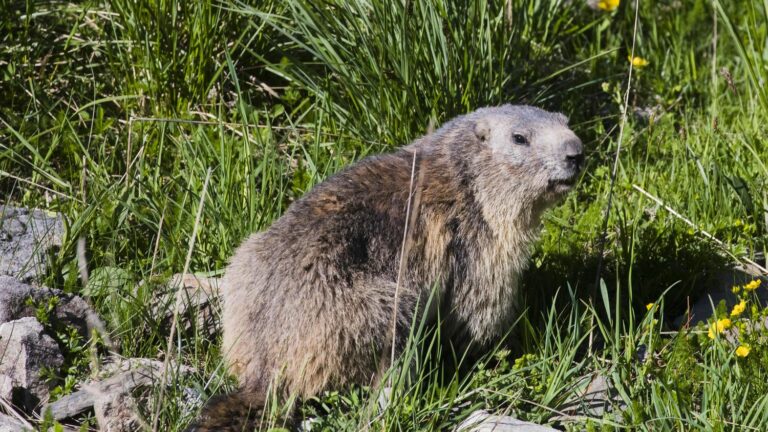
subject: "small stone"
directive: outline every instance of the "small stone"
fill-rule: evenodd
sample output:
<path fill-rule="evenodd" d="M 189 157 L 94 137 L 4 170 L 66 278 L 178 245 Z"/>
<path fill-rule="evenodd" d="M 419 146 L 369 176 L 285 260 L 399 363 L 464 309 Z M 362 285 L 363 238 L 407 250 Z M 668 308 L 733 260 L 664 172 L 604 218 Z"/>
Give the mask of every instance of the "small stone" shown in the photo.
<path fill-rule="evenodd" d="M 0 388 L 8 388 L 7 380 L 11 383 L 14 402 L 30 411 L 34 410 L 41 402 L 47 401 L 53 384 L 48 382 L 41 376 L 44 369 L 57 369 L 62 366 L 64 360 L 57 344 L 52 338 L 44 333 L 42 325 L 34 318 L 26 317 L 0 325 L 0 381 Z"/>
<path fill-rule="evenodd" d="M 599 2 L 599 0 L 587 0 L 586 3 L 589 8 L 593 10 L 599 10 L 598 4 Z"/>
<path fill-rule="evenodd" d="M 64 232 L 63 217 L 57 214 L 49 215 L 44 211 L 36 209 L 29 209 L 0 205 L 0 275 L 11 275 L 23 281 L 39 279 L 47 270 L 48 264 L 47 254 L 52 248 L 61 246 Z"/>
<path fill-rule="evenodd" d="M 601 374 L 595 375 L 585 391 L 582 400 L 583 401 L 585 414 L 594 417 L 602 417 L 605 412 L 608 411 L 613 400 L 608 380 L 605 376 Z"/>
<path fill-rule="evenodd" d="M 523 421 L 510 416 L 491 415 L 487 411 L 479 410 L 474 412 L 463 422 L 455 429 L 455 432 L 548 432 L 557 432 L 557 430 L 549 427 Z"/>
<path fill-rule="evenodd" d="M 763 284 L 768 284 L 768 278 L 757 276 L 745 268 L 735 267 L 717 273 L 700 284 L 694 292 L 701 293 L 692 305 L 689 312 L 678 316 L 672 323 L 675 328 L 680 328 L 687 325 L 694 326 L 700 323 L 705 322 L 713 316 L 713 306 L 715 307 L 723 300 L 730 311 L 739 301 L 738 296 L 732 292 L 732 287 L 736 285 L 742 285 L 757 278 L 763 280 Z M 761 304 L 768 302 L 768 290 L 760 289 L 755 291 Z"/>
<path fill-rule="evenodd" d="M 31 431 L 31 429 L 27 427 L 21 422 L 15 418 L 4 414 L 0 413 L 0 432 L 14 432 Z"/>
<path fill-rule="evenodd" d="M 184 387 L 182 391 L 182 400 L 181 404 L 182 408 L 182 416 L 192 417 L 198 412 L 203 403 L 202 399 L 202 395 L 200 391 L 194 388 L 190 387 Z"/>
<path fill-rule="evenodd" d="M 141 423 L 137 415 L 136 401 L 129 393 L 123 392 L 102 395 L 96 398 L 94 404 L 94 408 L 95 416 L 99 425 L 99 429 L 104 432 L 132 432 L 140 429 Z"/>
<path fill-rule="evenodd" d="M 299 431 L 302 432 L 311 432 L 315 424 L 319 422 L 321 420 L 318 418 L 309 418 L 303 421 L 302 421 L 299 427 Z"/>
<path fill-rule="evenodd" d="M 219 279 L 199 276 L 192 274 L 175 274 L 167 283 L 165 291 L 157 296 L 159 300 L 155 307 L 155 313 L 161 316 L 165 316 L 168 323 L 172 320 L 176 304 L 177 294 L 179 301 L 179 311 L 180 322 L 184 324 L 181 330 L 193 334 L 196 330 L 207 336 L 212 337 L 220 331 L 220 322 Z"/>
<path fill-rule="evenodd" d="M 392 394 L 392 387 L 386 387 L 381 390 L 378 396 L 377 400 L 379 407 L 380 411 L 385 411 L 389 405 L 391 400 Z"/>

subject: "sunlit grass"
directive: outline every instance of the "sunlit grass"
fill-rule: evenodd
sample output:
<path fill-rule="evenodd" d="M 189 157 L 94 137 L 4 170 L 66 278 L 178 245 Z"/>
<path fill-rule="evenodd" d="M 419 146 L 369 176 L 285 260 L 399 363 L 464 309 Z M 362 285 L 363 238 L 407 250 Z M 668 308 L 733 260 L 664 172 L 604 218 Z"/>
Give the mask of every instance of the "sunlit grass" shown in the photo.
<path fill-rule="evenodd" d="M 609 230 L 602 286 L 590 303 L 601 223 L 627 70 L 634 2 L 622 1 L 616 9 L 592 11 L 579 2 L 476 1 L 464 2 L 185 2 L 144 0 L 138 1 L 0 3 L 0 201 L 61 211 L 67 218 L 67 235 L 44 284 L 84 295 L 98 308 L 123 356 L 163 357 L 168 330 L 151 306 L 170 275 L 182 271 L 207 171 L 212 172 L 190 267 L 194 272 L 218 275 L 237 244 L 251 232 L 265 228 L 314 185 L 359 158 L 403 144 L 427 131 L 430 125 L 480 106 L 505 102 L 533 103 L 565 112 L 589 151 L 587 168 L 575 192 L 545 217 L 544 229 L 523 284 L 524 311 L 513 333 L 513 351 L 503 345 L 460 375 L 438 367 L 443 353 L 430 332 L 418 333 L 393 373 L 393 396 L 384 412 L 378 407 L 378 388 L 346 388 L 303 404 L 300 415 L 320 416 L 318 427 L 330 430 L 449 430 L 478 408 L 571 430 L 763 430 L 768 427 L 766 387 L 768 334 L 751 333 L 747 354 L 726 337 L 707 337 L 710 324 L 675 330 L 669 323 L 682 315 L 703 280 L 731 264 L 734 256 L 759 260 L 768 240 L 768 160 L 763 42 L 768 23 L 763 4 L 642 2 L 636 55 L 649 62 L 635 75 Z M 161 398 L 157 392 L 141 410 L 151 425 L 158 412 L 160 430 L 182 430 L 197 412 L 184 403 L 183 387 L 195 388 L 205 398 L 234 388 L 222 366 L 217 342 L 195 332 L 180 334 L 175 359 L 199 370 Z M 606 377 L 613 395 L 606 413 L 598 416 L 580 403 L 584 390 L 597 374 Z M 725 251 L 632 188 L 639 185 L 727 244 Z M 113 285 L 84 287 L 79 277 L 76 244 L 83 237 L 90 274 L 107 274 Z M 716 318 L 758 322 L 765 307 L 752 297 L 737 318 L 726 305 L 716 305 Z M 714 40 L 713 19 L 718 21 L 719 35 Z"/>

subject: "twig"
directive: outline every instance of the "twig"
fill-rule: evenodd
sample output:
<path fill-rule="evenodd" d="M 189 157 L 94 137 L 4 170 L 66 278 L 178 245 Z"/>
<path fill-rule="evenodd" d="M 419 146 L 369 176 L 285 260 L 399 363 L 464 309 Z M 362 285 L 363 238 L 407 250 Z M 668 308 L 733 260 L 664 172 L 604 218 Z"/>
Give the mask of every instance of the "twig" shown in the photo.
<path fill-rule="evenodd" d="M 730 251 L 730 246 L 715 237 L 711 234 L 695 225 L 691 220 L 682 215 L 666 204 L 660 199 L 654 196 L 637 185 L 633 183 L 632 187 L 665 209 L 670 213 L 694 229 L 699 233 L 719 246 L 729 255 L 736 260 L 745 262 L 754 267 L 764 274 L 768 274 L 768 269 L 765 267 L 746 257 L 740 258 L 736 256 Z"/>

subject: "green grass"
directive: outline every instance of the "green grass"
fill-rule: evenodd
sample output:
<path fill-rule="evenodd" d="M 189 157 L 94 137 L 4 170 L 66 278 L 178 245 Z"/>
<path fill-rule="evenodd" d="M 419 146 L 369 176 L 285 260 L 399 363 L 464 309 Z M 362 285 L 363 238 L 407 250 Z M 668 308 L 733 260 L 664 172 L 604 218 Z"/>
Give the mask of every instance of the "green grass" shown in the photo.
<path fill-rule="evenodd" d="M 247 2 L 182 2 L 171 0 L 65 2 L 0 0 L 0 194 L 5 202 L 58 210 L 66 216 L 67 235 L 44 284 L 85 295 L 98 309 L 123 356 L 167 356 L 168 323 L 150 309 L 170 275 L 183 271 L 198 210 L 202 214 L 188 268 L 195 273 L 219 274 L 236 245 L 251 232 L 265 228 L 295 200 L 328 175 L 362 157 L 407 143 L 433 125 L 476 107 L 506 102 L 535 104 L 566 113 L 589 151 L 587 168 L 575 192 L 545 217 L 543 232 L 524 280 L 526 309 L 517 326 L 518 349 L 510 353 L 503 346 L 459 376 L 435 366 L 440 352 L 428 334 L 416 334 L 402 364 L 417 365 L 412 374 L 395 367 L 394 398 L 383 413 L 376 406 L 377 389 L 349 388 L 304 404 L 302 413 L 321 416 L 317 428 L 357 430 L 364 424 L 380 430 L 441 430 L 453 428 L 476 407 L 573 430 L 766 430 L 768 335 L 757 331 L 748 337 L 752 352 L 745 358 L 734 357 L 735 346 L 725 338 L 709 339 L 704 327 L 676 331 L 670 324 L 697 295 L 699 283 L 743 257 L 756 259 L 768 244 L 768 174 L 766 66 L 764 55 L 768 6 L 755 2 L 741 6 L 727 2 L 640 2 L 636 55 L 649 59 L 649 66 L 635 70 L 612 211 L 608 224 L 602 287 L 592 299 L 603 210 L 606 202 L 632 42 L 633 2 L 624 1 L 615 12 L 592 11 L 580 2 L 510 1 L 312 2 L 303 0 Z M 158 388 L 140 408 L 150 426 L 157 419 L 158 430 L 181 430 L 196 414 L 184 409 L 182 388 L 197 388 L 206 397 L 232 388 L 217 351 L 219 341 L 186 331 L 177 336 L 172 358 L 199 370 L 160 396 Z M 69 356 L 61 391 L 95 370 L 92 356 L 105 357 L 97 343 L 59 338 Z M 598 372 L 606 376 L 617 396 L 608 415 L 594 416 L 579 405 L 581 391 Z M 632 188 L 634 184 L 650 192 L 728 245 L 726 252 Z M 86 287 L 79 278 L 76 244 L 85 238 L 91 281 Z M 750 296 L 749 320 L 764 319 L 766 309 Z M 200 200 L 208 171 L 211 175 L 204 200 Z M 650 314 L 644 305 L 662 300 Z M 587 356 L 591 333 L 596 349 Z M 730 312 L 719 305 L 721 319 Z"/>

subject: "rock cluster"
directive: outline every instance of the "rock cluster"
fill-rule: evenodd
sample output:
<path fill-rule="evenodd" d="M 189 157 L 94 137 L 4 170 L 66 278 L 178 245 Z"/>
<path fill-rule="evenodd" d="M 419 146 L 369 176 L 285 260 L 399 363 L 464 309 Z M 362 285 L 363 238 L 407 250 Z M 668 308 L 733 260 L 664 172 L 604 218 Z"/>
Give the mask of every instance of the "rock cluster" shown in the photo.
<path fill-rule="evenodd" d="M 50 412 L 51 418 L 61 421 L 92 410 L 101 430 L 113 432 L 135 431 L 141 427 L 141 421 L 137 415 L 135 391 L 150 388 L 163 380 L 170 385 L 170 379 L 191 373 L 192 369 L 179 365 L 165 365 L 158 360 L 132 358 L 127 360 L 113 355 L 98 376 L 79 385 L 80 390 L 47 404 L 52 388 L 59 383 L 55 377 L 64 360 L 60 347 L 35 316 L 39 305 L 48 305 L 52 298 L 55 305 L 50 311 L 47 322 L 61 326 L 72 326 L 85 337 L 90 337 L 92 331 L 102 331 L 104 326 L 97 315 L 83 298 L 53 289 L 32 286 L 10 276 L 0 276 L 0 397 L 27 414 Z M 197 325 L 210 325 L 213 318 L 212 304 L 215 300 L 216 280 L 176 276 L 169 285 L 168 292 L 158 297 L 157 313 L 171 314 L 174 308 L 170 307 L 175 298 L 169 294 L 179 288 L 179 315 L 197 313 L 200 320 Z M 0 432 L 28 430 L 28 424 L 20 423 L 20 419 L 0 414 Z"/>

